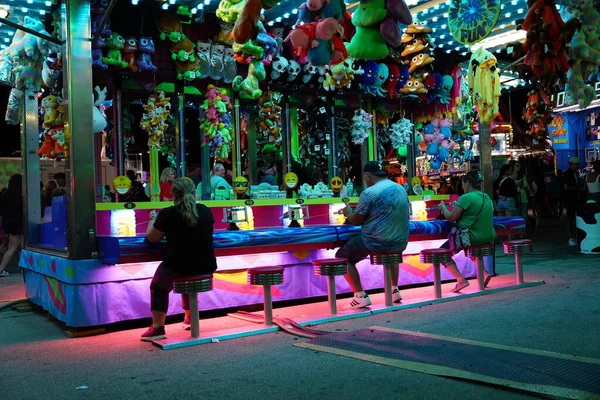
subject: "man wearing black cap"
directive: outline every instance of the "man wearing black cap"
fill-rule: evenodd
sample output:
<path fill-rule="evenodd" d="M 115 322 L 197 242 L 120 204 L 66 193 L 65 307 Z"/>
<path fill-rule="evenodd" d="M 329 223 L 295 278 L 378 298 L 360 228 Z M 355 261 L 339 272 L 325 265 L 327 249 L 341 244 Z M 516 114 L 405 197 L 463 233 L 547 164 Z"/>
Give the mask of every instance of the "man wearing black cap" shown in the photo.
<path fill-rule="evenodd" d="M 359 274 L 356 268 L 356 263 L 366 258 L 369 254 L 388 252 L 403 252 L 407 245 L 409 230 L 409 217 L 408 198 L 405 189 L 400 185 L 387 179 L 387 174 L 380 163 L 376 161 L 369 161 L 364 168 L 364 182 L 368 188 L 361 193 L 357 206 L 354 211 L 347 205 L 342 211 L 350 223 L 362 226 L 362 233 L 346 242 L 336 253 L 336 257 L 340 257 L 349 259 L 348 272 L 345 277 L 355 294 L 350 306 L 355 309 L 369 306 L 371 302 L 368 296 L 363 290 Z M 398 265 L 392 268 L 393 296 L 394 302 L 401 302 L 401 297 L 397 286 L 398 278 Z"/>

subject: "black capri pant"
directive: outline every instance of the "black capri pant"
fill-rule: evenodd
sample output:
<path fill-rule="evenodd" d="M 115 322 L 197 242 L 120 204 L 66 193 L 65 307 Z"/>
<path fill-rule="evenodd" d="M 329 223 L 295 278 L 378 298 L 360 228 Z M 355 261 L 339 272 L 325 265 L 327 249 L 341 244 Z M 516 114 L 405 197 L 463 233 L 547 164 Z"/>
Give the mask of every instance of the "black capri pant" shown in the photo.
<path fill-rule="evenodd" d="M 187 276 L 166 268 L 162 262 L 157 269 L 150 285 L 151 297 L 151 311 L 167 312 L 169 301 L 169 294 L 173 288 L 173 280 L 179 278 Z M 185 310 L 190 310 L 190 305 L 188 295 L 182 295 L 182 308 Z"/>

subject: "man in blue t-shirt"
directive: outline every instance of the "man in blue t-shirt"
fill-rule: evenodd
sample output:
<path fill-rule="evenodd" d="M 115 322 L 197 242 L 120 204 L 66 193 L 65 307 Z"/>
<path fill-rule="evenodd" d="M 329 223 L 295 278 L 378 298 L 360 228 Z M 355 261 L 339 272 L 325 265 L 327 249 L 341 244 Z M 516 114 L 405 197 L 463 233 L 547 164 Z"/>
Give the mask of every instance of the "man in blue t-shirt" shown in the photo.
<path fill-rule="evenodd" d="M 364 182 L 368 188 L 362 192 L 354 212 L 348 205 L 342 211 L 350 223 L 362 226 L 362 234 L 354 237 L 344 244 L 336 253 L 336 257 L 349 259 L 348 272 L 345 277 L 355 294 L 350 306 L 355 309 L 369 306 L 371 302 L 368 296 L 363 290 L 359 274 L 356 268 L 356 263 L 362 260 L 372 253 L 401 252 L 405 250 L 408 241 L 409 227 L 409 211 L 407 194 L 404 188 L 400 185 L 387 179 L 387 174 L 383 169 L 381 163 L 372 160 L 364 166 Z M 398 265 L 392 268 L 393 296 L 394 302 L 401 302 L 401 297 L 397 286 L 398 278 Z"/>

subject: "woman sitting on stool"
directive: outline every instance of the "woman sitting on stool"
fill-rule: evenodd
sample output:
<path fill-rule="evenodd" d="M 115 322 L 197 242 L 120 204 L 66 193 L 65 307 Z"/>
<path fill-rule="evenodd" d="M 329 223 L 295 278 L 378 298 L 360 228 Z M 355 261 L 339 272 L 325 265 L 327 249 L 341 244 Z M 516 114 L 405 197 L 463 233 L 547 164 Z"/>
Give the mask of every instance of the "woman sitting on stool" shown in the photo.
<path fill-rule="evenodd" d="M 487 194 L 481 192 L 480 187 L 483 180 L 483 174 L 480 172 L 471 171 L 464 176 L 462 180 L 462 186 L 464 193 L 455 204 L 451 212 L 447 208 L 445 203 L 441 202 L 438 207 L 446 219 L 451 222 L 455 222 L 458 227 L 469 228 L 470 232 L 470 240 L 471 246 L 485 245 L 494 243 L 496 235 L 493 225 L 493 214 L 494 210 L 492 201 Z M 458 269 L 455 262 L 452 261 L 444 265 L 449 272 L 457 279 L 457 283 L 452 292 L 458 292 L 468 286 L 468 282 Z M 484 272 L 485 278 L 486 287 L 492 277 L 486 272 Z M 449 248 L 449 242 L 446 242 L 442 247 Z"/>
<path fill-rule="evenodd" d="M 206 206 L 196 203 L 196 187 L 190 178 L 185 177 L 174 180 L 171 189 L 171 193 L 174 199 L 174 206 L 162 209 L 157 217 L 155 211 L 151 212 L 146 235 L 148 240 L 153 243 L 159 243 L 166 234 L 167 244 L 166 257 L 158 267 L 150 285 L 151 297 L 152 325 L 141 337 L 141 341 L 152 341 L 166 338 L 164 325 L 166 314 L 168 310 L 169 295 L 173 287 L 173 280 L 181 277 L 212 274 L 217 268 L 213 244 L 213 231 L 214 219 L 212 213 Z M 184 329 L 189 330 L 190 322 L 189 299 L 187 295 L 182 295 L 182 306 L 185 311 Z"/>

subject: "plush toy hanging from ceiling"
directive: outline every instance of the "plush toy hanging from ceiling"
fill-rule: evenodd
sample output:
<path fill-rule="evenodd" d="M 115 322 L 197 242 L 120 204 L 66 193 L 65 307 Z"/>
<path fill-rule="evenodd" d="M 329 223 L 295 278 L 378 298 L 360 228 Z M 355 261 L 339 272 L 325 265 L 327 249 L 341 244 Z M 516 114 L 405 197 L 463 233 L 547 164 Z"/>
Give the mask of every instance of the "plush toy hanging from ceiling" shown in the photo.
<path fill-rule="evenodd" d="M 550 107 L 545 102 L 544 98 L 540 95 L 538 91 L 534 90 L 528 93 L 528 100 L 522 117 L 530 127 L 525 133 L 544 143 L 548 133 L 548 125 L 552 120 L 552 116 L 550 112 Z"/>
<path fill-rule="evenodd" d="M 166 12 L 162 14 L 157 23 L 161 40 L 169 39 L 171 57 L 174 62 L 177 73 L 177 78 L 180 80 L 191 81 L 203 78 L 201 75 L 201 61 L 195 55 L 195 45 L 183 32 L 183 26 L 178 14 L 173 12 Z"/>
<path fill-rule="evenodd" d="M 352 16 L 352 23 L 356 27 L 356 31 L 349 44 L 346 45 L 348 53 L 352 58 L 371 60 L 381 60 L 388 56 L 389 52 L 387 44 L 393 47 L 400 46 L 401 32 L 398 23 L 407 25 L 412 22 L 412 17 L 408 8 L 403 0 L 372 0 L 367 2 L 361 2 Z"/>
<path fill-rule="evenodd" d="M 529 67 L 544 91 L 550 91 L 559 84 L 564 83 L 569 66 L 565 52 L 567 43 L 569 43 L 579 22 L 573 21 L 567 25 L 561 17 L 553 0 L 539 0 L 528 2 L 530 6 L 521 28 L 527 31 L 527 38 L 520 51 L 527 53 L 523 63 Z"/>
<path fill-rule="evenodd" d="M 281 107 L 279 104 L 282 98 L 282 94 L 266 91 L 258 100 L 259 107 L 258 118 L 258 124 L 259 128 L 258 133 L 261 137 L 260 141 L 269 143 L 279 148 L 281 147 Z"/>
<path fill-rule="evenodd" d="M 171 106 L 169 102 L 171 98 L 165 97 L 165 92 L 159 91 L 150 96 L 147 102 L 143 107 L 144 113 L 140 122 L 140 127 L 148 133 L 148 147 L 159 149 L 165 131 L 168 127 L 166 121 L 170 113 Z"/>
<path fill-rule="evenodd" d="M 453 120 L 436 118 L 431 122 L 423 127 L 423 135 L 424 141 L 422 145 L 427 155 L 430 156 L 429 161 L 430 169 L 437 170 L 441 167 L 442 163 L 447 161 L 450 156 L 450 152 L 454 145 L 451 128 Z"/>
<path fill-rule="evenodd" d="M 401 118 L 400 120 L 395 123 L 391 125 L 391 131 L 390 136 L 392 145 L 395 149 L 399 149 L 404 146 L 410 143 L 413 132 L 414 127 L 413 123 L 409 120 L 405 118 Z"/>
<path fill-rule="evenodd" d="M 208 90 L 205 96 L 205 100 L 200 107 L 203 111 L 200 121 L 200 129 L 204 135 L 204 144 L 209 146 L 211 157 L 216 157 L 220 160 L 228 160 L 231 147 L 232 135 L 231 112 L 232 106 L 229 97 L 224 89 L 220 89 L 212 85 L 208 85 Z"/>
<path fill-rule="evenodd" d="M 351 58 L 347 58 L 344 62 L 330 66 L 323 82 L 323 87 L 328 91 L 334 91 L 337 89 L 345 88 L 350 89 L 355 75 L 361 75 L 365 72 L 362 68 L 354 69 L 354 60 Z"/>
<path fill-rule="evenodd" d="M 406 45 L 401 54 L 404 66 L 408 68 L 408 72 L 409 76 L 408 80 L 400 90 L 401 94 L 424 101 L 428 101 L 427 95 L 430 89 L 435 88 L 435 79 L 433 74 L 434 50 L 433 40 L 429 36 L 432 30 L 419 22 L 416 21 L 407 27 L 401 38 L 401 42 Z"/>
<path fill-rule="evenodd" d="M 352 120 L 352 137 L 353 143 L 358 145 L 362 145 L 365 139 L 368 138 L 372 130 L 373 124 L 373 116 L 362 109 L 357 109 Z"/>
<path fill-rule="evenodd" d="M 499 100 L 501 87 L 498 68 L 496 64 L 497 60 L 490 52 L 481 47 L 472 54 L 469 65 L 468 85 L 469 93 L 473 101 L 476 106 L 480 121 L 484 123 L 490 123 L 497 115 L 499 111 Z"/>
<path fill-rule="evenodd" d="M 41 106 L 44 112 L 42 126 L 42 135 L 44 140 L 41 147 L 37 150 L 37 154 L 46 159 L 59 160 L 66 156 L 66 143 L 64 129 L 64 107 L 62 97 L 50 95 L 42 99 Z"/>
<path fill-rule="evenodd" d="M 559 0 L 561 6 L 560 13 L 567 26 L 577 26 L 579 21 L 581 27 L 573 36 L 570 44 L 571 50 L 571 69 L 567 74 L 565 103 L 569 105 L 577 104 L 582 108 L 587 107 L 596 97 L 595 88 L 585 82 L 598 80 L 598 69 L 600 65 L 600 42 L 598 38 L 600 34 L 600 13 L 595 9 L 592 1 Z"/>

